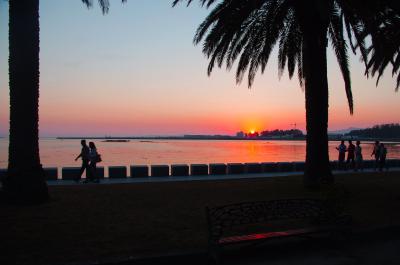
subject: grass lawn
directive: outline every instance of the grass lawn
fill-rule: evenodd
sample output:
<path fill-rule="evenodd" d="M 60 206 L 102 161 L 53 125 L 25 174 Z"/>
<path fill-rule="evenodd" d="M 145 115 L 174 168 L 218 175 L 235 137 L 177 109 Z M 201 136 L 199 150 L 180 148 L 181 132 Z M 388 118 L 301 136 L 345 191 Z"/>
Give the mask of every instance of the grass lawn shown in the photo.
<path fill-rule="evenodd" d="M 102 260 L 112 258 L 123 258 L 131 256 L 154 255 L 170 252 L 195 250 L 200 251 L 205 250 L 207 245 L 207 231 L 204 207 L 238 202 L 287 198 L 326 197 L 327 189 L 317 192 L 304 191 L 301 176 L 293 176 L 266 179 L 219 181 L 206 181 L 104 185 L 50 186 L 51 202 L 40 206 L 20 207 L 5 205 L 0 205 L 0 260 L 16 261 L 17 264 L 62 264 L 72 262 Z M 400 172 L 390 172 L 388 173 L 370 173 L 336 176 L 336 183 L 346 189 L 346 211 L 352 214 L 356 228 L 392 225 L 400 225 Z"/>

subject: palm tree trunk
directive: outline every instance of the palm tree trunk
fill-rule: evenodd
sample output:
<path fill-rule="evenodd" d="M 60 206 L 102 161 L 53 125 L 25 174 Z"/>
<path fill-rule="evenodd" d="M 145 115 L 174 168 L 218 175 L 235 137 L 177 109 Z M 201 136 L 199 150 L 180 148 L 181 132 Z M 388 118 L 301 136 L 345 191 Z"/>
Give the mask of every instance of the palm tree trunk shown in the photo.
<path fill-rule="evenodd" d="M 9 0 L 9 71 L 10 103 L 10 125 L 9 148 L 9 160 L 7 177 L 4 183 L 4 190 L 7 196 L 15 201 L 25 203 L 39 203 L 48 199 L 48 192 L 43 169 L 40 163 L 38 136 L 38 124 L 39 78 L 39 0 Z"/>
<path fill-rule="evenodd" d="M 333 182 L 333 177 L 330 169 L 328 149 L 328 137 L 327 133 L 328 125 L 328 91 L 327 68 L 327 26 L 324 26 L 324 23 L 316 23 L 313 21 L 306 27 L 303 38 L 303 68 L 305 80 L 306 116 L 307 137 L 306 140 L 306 162 L 304 176 L 304 182 L 307 188 L 318 188 L 321 181 Z"/>

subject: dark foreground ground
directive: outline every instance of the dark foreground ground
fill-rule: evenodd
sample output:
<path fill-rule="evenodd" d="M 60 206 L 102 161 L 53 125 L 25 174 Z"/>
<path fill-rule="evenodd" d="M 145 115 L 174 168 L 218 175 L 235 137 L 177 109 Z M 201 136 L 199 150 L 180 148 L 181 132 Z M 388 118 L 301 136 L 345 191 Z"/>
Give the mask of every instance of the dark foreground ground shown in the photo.
<path fill-rule="evenodd" d="M 227 249 L 221 259 L 220 264 L 240 265 L 262 265 L 266 264 L 273 265 L 379 265 L 396 265 L 400 264 L 400 227 L 389 227 L 364 231 L 360 231 L 356 234 L 349 235 L 339 240 L 327 241 L 327 237 L 304 239 L 293 239 L 277 241 L 272 241 L 256 247 L 246 248 L 236 248 Z M 108 265 L 148 265 L 159 264 L 163 265 L 172 264 L 187 264 L 200 265 L 211 264 L 205 253 L 195 253 L 195 254 L 168 256 L 138 260 L 131 260 L 106 263 Z"/>
<path fill-rule="evenodd" d="M 103 185 L 51 186 L 50 190 L 52 198 L 51 202 L 40 206 L 22 207 L 0 205 L 0 264 L 90 264 L 94 263 L 145 264 L 177 264 L 181 262 L 188 264 L 204 264 L 204 256 L 207 246 L 207 229 L 203 207 L 237 202 L 286 198 L 326 197 L 329 192 L 327 187 L 318 192 L 304 191 L 300 175 L 282 178 L 208 181 Z M 267 264 L 300 264 L 399 264 L 400 236 L 397 228 L 400 224 L 400 174 L 395 172 L 387 173 L 369 173 L 350 175 L 341 175 L 337 177 L 337 185 L 345 190 L 343 194 L 346 200 L 346 211 L 353 216 L 355 233 L 345 240 L 335 241 L 320 239 L 284 242 L 274 242 L 252 251 L 235 250 L 227 252 L 225 264 Z M 165 256 L 173 253 L 198 253 L 193 255 L 159 259 L 139 260 L 145 257 Z M 131 259 L 128 263 L 121 262 Z"/>

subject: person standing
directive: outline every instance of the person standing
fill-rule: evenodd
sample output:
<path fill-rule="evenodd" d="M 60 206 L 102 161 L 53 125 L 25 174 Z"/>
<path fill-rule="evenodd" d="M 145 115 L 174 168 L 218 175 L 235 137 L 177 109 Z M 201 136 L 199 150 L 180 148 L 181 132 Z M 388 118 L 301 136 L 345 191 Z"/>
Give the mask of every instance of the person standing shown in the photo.
<path fill-rule="evenodd" d="M 382 171 L 386 164 L 387 149 L 386 148 L 383 143 L 380 144 L 379 159 L 379 170 Z"/>
<path fill-rule="evenodd" d="M 376 171 L 378 167 L 379 163 L 380 153 L 380 145 L 379 141 L 375 141 L 374 147 L 373 148 L 373 152 L 371 154 L 371 158 L 373 155 L 375 159 L 374 166 L 374 170 Z"/>
<path fill-rule="evenodd" d="M 97 176 L 97 162 L 99 162 L 99 154 L 97 153 L 97 149 L 94 143 L 95 142 L 89 142 L 89 158 L 90 162 L 89 167 L 89 176 L 88 181 L 91 181 L 95 183 L 99 183 L 99 179 Z"/>
<path fill-rule="evenodd" d="M 79 182 L 81 178 L 84 171 L 86 170 L 86 174 L 88 174 L 89 160 L 89 148 L 86 143 L 86 140 L 81 140 L 81 145 L 82 147 L 81 152 L 75 159 L 76 162 L 80 157 L 82 160 L 82 166 L 81 166 L 79 174 L 75 179 L 76 182 Z"/>
<path fill-rule="evenodd" d="M 362 149 L 359 141 L 356 142 L 355 153 L 355 171 L 362 170 L 363 170 L 363 162 Z"/>
<path fill-rule="evenodd" d="M 347 159 L 346 163 L 348 164 L 348 167 L 355 168 L 355 146 L 350 139 L 348 142 L 349 144 L 347 150 Z"/>
<path fill-rule="evenodd" d="M 339 151 L 338 162 L 338 169 L 342 170 L 343 169 L 344 169 L 345 154 L 346 150 L 346 145 L 344 144 L 344 140 L 342 140 L 340 145 L 337 147 L 335 148 Z"/>

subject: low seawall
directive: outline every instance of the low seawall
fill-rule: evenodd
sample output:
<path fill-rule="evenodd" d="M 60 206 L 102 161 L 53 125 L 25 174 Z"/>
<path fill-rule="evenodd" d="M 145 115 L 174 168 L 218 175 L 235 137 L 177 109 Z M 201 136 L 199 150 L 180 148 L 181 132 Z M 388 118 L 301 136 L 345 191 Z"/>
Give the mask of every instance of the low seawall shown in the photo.
<path fill-rule="evenodd" d="M 192 176 L 225 175 L 258 174 L 263 173 L 273 173 L 300 172 L 304 171 L 305 162 L 264 162 L 262 163 L 223 163 L 201 164 L 190 164 L 154 165 L 142 165 L 97 167 L 97 176 L 100 178 L 121 179 L 132 178 L 145 178 L 152 177 L 156 178 Z M 47 180 L 71 180 L 78 176 L 80 167 L 66 167 L 58 168 L 54 167 L 52 168 L 44 168 Z M 386 169 L 400 167 L 400 159 L 391 159 L 386 161 Z M 363 162 L 364 169 L 375 169 L 375 160 L 367 160 Z M 331 161 L 331 166 L 332 170 L 338 170 L 338 161 Z M 6 175 L 6 169 L 0 169 L 0 179 Z"/>

